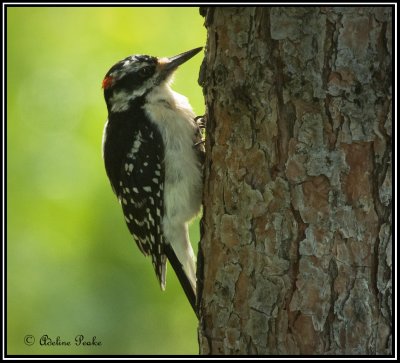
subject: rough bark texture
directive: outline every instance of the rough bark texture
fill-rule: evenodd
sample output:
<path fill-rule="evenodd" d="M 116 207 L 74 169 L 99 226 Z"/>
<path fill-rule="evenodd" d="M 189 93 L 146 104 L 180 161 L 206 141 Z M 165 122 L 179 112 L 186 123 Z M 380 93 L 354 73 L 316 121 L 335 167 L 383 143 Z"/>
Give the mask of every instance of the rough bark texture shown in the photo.
<path fill-rule="evenodd" d="M 203 86 L 207 107 L 207 132 L 203 227 L 198 269 L 201 320 L 199 327 L 200 354 L 392 354 L 392 194 L 391 116 L 392 88 L 392 9 L 385 7 L 291 7 L 248 8 L 200 8 L 208 31 L 207 47 L 199 82 Z"/>

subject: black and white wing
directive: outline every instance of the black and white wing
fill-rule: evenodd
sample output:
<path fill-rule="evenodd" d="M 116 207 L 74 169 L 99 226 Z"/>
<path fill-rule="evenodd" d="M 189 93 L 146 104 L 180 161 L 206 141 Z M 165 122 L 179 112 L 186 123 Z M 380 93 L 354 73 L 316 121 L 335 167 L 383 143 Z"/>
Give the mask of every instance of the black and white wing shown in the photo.
<path fill-rule="evenodd" d="M 158 279 L 163 290 L 165 289 L 166 281 L 166 267 L 165 242 L 162 230 L 162 222 L 164 211 L 163 199 L 164 173 L 164 160 L 162 137 L 155 131 L 150 131 L 146 130 L 147 138 L 143 138 L 143 134 L 139 128 L 134 136 L 132 145 L 129 151 L 123 160 L 120 173 L 120 184 L 118 190 L 118 198 L 122 206 L 125 220 L 129 229 L 139 248 L 145 256 L 150 255 L 152 259 L 152 263 Z"/>
<path fill-rule="evenodd" d="M 151 256 L 153 266 L 161 287 L 164 291 L 166 284 L 166 263 L 168 259 L 176 274 L 189 301 L 196 313 L 196 293 L 178 258 L 169 241 L 166 240 L 163 230 L 164 207 L 164 187 L 165 177 L 164 146 L 161 134 L 155 129 L 143 124 L 139 116 L 135 121 L 135 128 L 130 120 L 123 115 L 113 115 L 113 119 L 106 124 L 103 140 L 103 153 L 107 174 L 110 180 L 112 187 L 118 198 L 122 207 L 125 219 L 129 230 L 143 254 Z M 123 121 L 126 126 L 124 130 L 120 127 Z"/>

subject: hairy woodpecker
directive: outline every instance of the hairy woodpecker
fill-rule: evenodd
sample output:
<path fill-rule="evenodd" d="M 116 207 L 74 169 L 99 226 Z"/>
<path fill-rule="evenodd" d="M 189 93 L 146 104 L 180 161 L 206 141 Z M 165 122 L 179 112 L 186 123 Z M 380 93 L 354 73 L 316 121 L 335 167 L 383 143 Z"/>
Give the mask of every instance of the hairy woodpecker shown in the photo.
<path fill-rule="evenodd" d="M 108 71 L 102 83 L 108 114 L 103 136 L 103 155 L 106 171 L 112 187 L 122 207 L 128 228 L 142 253 L 151 256 L 153 266 L 162 289 L 166 288 L 166 262 L 168 258 L 193 308 L 196 313 L 196 259 L 189 239 L 188 222 L 200 211 L 202 191 L 202 163 L 204 150 L 198 123 L 187 98 L 173 91 L 170 87 L 172 76 L 177 67 L 201 51 L 200 47 L 169 58 L 160 58 L 144 55 L 132 55 L 118 62 Z"/>

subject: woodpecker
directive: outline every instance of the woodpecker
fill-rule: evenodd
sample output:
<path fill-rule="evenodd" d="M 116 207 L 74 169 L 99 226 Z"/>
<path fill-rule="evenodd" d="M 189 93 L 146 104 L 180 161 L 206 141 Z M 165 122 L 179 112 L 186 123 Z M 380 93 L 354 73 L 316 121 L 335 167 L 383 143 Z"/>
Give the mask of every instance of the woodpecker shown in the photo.
<path fill-rule="evenodd" d="M 127 226 L 141 252 L 146 256 L 150 254 L 154 270 L 162 290 L 166 288 L 166 263 L 168 258 L 196 314 L 196 259 L 190 241 L 188 231 L 188 222 L 200 212 L 202 192 L 202 163 L 204 152 L 199 123 L 186 97 L 171 90 L 172 76 L 177 68 L 202 50 L 201 47 L 168 58 L 161 58 L 145 55 L 132 55 L 118 62 L 108 71 L 102 83 L 108 116 L 103 135 L 103 155 L 106 172 L 113 190 L 121 204 Z"/>

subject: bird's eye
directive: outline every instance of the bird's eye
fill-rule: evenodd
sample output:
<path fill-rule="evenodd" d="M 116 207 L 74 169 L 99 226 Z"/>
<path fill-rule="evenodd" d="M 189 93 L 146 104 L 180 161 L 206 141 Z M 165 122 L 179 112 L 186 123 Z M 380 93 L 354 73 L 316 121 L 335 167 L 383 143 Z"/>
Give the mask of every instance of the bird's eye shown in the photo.
<path fill-rule="evenodd" d="M 143 67 L 143 68 L 139 70 L 139 74 L 143 77 L 145 77 L 150 75 L 152 71 L 152 67 L 146 66 L 148 67 Z"/>

